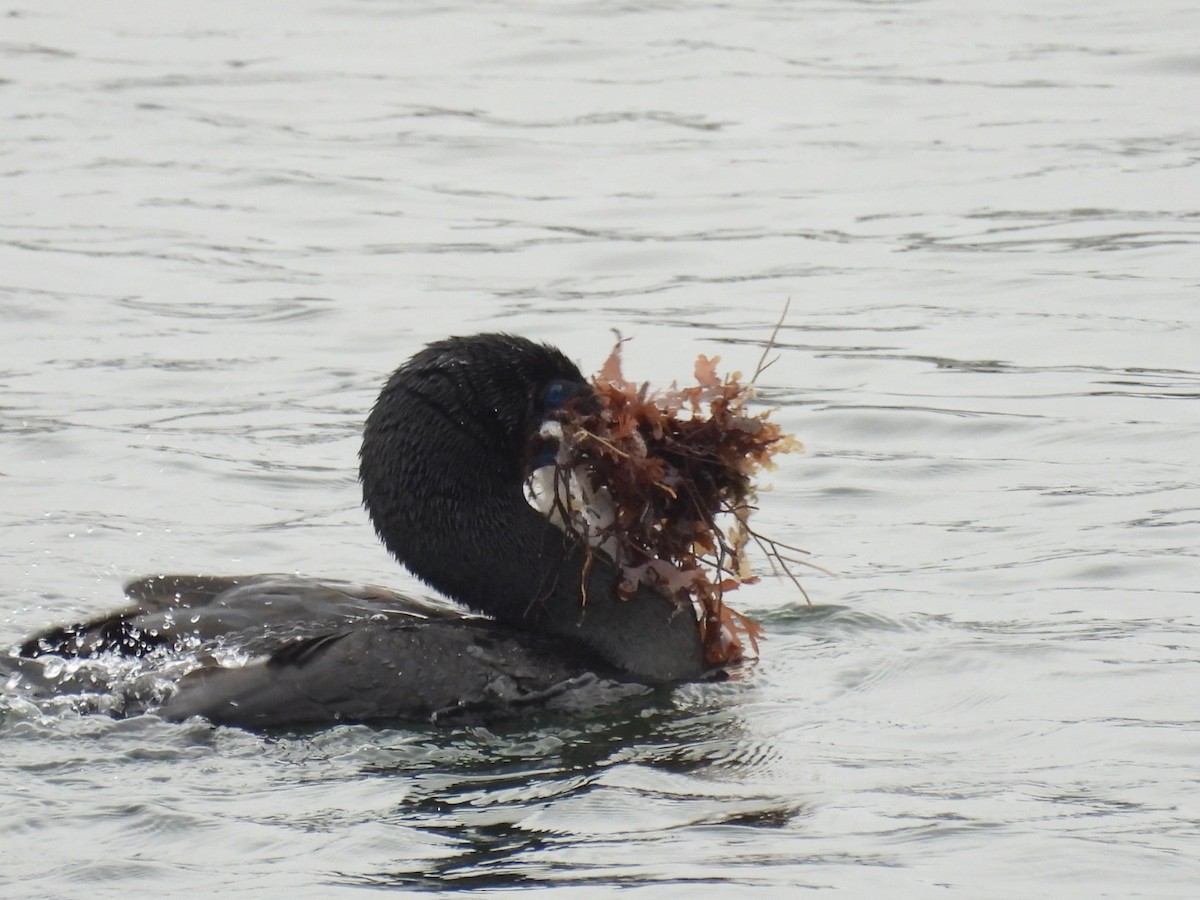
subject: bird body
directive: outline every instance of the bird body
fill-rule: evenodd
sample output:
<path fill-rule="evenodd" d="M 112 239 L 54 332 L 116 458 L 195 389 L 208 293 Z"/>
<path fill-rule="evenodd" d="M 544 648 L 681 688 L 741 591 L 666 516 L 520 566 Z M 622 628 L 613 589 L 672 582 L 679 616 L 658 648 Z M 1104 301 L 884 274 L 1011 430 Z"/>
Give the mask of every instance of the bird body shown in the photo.
<path fill-rule="evenodd" d="M 577 367 L 554 348 L 511 335 L 485 334 L 432 343 L 391 374 L 367 420 L 359 460 L 364 504 L 386 549 L 424 582 L 468 611 L 379 589 L 277 576 L 161 576 L 134 581 L 125 589 L 130 606 L 79 624 L 50 628 L 25 640 L 3 663 L 33 694 L 70 693 L 104 688 L 103 666 L 47 666 L 58 659 L 79 662 L 114 657 L 165 661 L 159 671 L 171 673 L 185 656 L 189 670 L 168 686 L 130 692 L 124 713 L 149 710 L 171 720 L 200 715 L 213 722 L 255 728 L 318 726 L 341 722 L 439 721 L 458 716 L 504 715 L 535 707 L 572 705 L 572 696 L 603 681 L 613 697 L 699 676 L 705 671 L 693 607 L 646 587 L 628 601 L 617 596 L 617 568 L 528 505 L 523 486 L 545 453 L 543 424 L 596 399 Z"/>

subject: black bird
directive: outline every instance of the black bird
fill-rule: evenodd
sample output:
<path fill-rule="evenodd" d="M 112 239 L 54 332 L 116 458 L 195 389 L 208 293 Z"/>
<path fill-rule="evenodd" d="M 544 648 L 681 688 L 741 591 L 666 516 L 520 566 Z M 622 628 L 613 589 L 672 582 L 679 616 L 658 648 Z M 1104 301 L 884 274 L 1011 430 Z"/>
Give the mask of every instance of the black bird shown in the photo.
<path fill-rule="evenodd" d="M 617 598 L 617 569 L 600 556 L 587 566 L 583 546 L 529 505 L 523 489 L 527 478 L 554 453 L 543 425 L 596 400 L 579 369 L 555 348 L 508 334 L 483 334 L 434 342 L 391 374 L 366 422 L 359 462 L 364 504 L 379 536 L 394 557 L 429 585 L 475 613 L 374 588 L 280 576 L 160 576 L 134 581 L 125 588 L 130 607 L 86 622 L 46 630 L 27 639 L 0 663 L 0 670 L 33 695 L 97 692 L 111 686 L 114 658 L 153 661 L 150 673 L 123 685 L 123 715 L 149 710 L 172 721 L 200 715 L 215 723 L 257 728 L 503 717 L 527 708 L 586 705 L 591 696 L 617 697 L 654 685 L 698 678 L 705 671 L 694 611 L 646 587 L 629 602 Z M 189 670 L 172 686 L 162 687 L 181 668 Z M 87 665 L 103 654 L 105 666 Z"/>

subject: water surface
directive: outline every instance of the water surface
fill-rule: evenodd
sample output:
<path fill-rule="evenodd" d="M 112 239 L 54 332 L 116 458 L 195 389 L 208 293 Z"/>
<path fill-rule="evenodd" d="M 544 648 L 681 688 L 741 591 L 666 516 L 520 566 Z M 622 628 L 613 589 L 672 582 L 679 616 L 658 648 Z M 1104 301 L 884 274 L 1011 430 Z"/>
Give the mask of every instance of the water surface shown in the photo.
<path fill-rule="evenodd" d="M 264 736 L 145 718 L 117 721 L 0 694 L 0 888 L 11 898 L 121 893 L 320 897 L 345 890 L 537 889 L 561 894 L 784 895 L 803 888 L 911 896 L 1191 896 L 1200 877 L 1200 619 L 1196 611 L 1200 525 L 1198 75 L 1195 4 L 894 2 L 579 4 L 338 2 L 290 6 L 287 16 L 246 4 L 100 5 L 55 1 L 7 9 L 0 25 L 0 494 L 0 640 L 115 605 L 123 579 L 162 571 L 295 572 L 421 589 L 386 558 L 361 510 L 354 476 L 359 425 L 385 374 L 430 339 L 499 328 L 554 342 L 592 371 L 623 332 L 629 375 L 662 383 L 687 376 L 698 352 L 750 371 L 787 298 L 792 305 L 760 393 L 809 451 L 782 464 L 758 516 L 763 531 L 808 550 L 838 577 L 806 576 L 812 607 L 783 579 L 769 577 L 737 598 L 771 633 L 759 666 L 742 682 L 684 688 L 601 716 L 462 730 L 339 728 L 313 735 Z"/>

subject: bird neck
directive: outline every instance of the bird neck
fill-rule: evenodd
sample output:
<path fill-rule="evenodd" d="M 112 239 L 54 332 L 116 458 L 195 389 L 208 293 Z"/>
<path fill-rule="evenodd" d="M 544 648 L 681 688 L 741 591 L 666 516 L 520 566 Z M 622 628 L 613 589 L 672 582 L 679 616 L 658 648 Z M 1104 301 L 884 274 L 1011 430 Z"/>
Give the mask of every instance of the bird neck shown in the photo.
<path fill-rule="evenodd" d="M 459 468 L 452 492 L 410 499 L 394 508 L 371 512 L 385 544 L 397 558 L 432 587 L 472 609 L 519 629 L 554 635 L 580 643 L 623 672 L 651 683 L 696 678 L 704 669 L 695 615 L 689 603 L 678 604 L 648 587 L 626 602 L 617 595 L 618 572 L 609 560 L 596 554 L 590 561 L 584 547 L 528 505 L 519 486 L 498 484 L 478 469 L 465 482 Z M 435 480 L 446 488 L 448 476 Z"/>

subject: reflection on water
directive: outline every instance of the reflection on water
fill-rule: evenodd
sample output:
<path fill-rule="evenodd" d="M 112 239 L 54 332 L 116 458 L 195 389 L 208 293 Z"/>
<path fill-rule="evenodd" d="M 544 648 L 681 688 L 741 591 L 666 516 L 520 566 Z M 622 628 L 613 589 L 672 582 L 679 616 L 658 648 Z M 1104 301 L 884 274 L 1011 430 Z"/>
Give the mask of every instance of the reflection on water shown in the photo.
<path fill-rule="evenodd" d="M 538 720 L 504 730 L 336 730 L 269 738 L 142 717 L 118 722 L 0 694 L 1 886 L 6 897 L 120 890 L 324 896 L 331 887 L 645 889 L 665 896 L 817 888 L 880 892 L 1087 896 L 1108 892 L 1191 896 L 1197 879 L 1196 713 L 1197 400 L 1195 10 L 1180 2 L 1137 13 L 1109 2 L 981 8 L 927 3 L 433 7 L 348 1 L 272 16 L 244 3 L 152 10 L 55 2 L 7 12 L 0 41 L 4 221 L 0 225 L 0 486 L 3 641 L 48 623 L 112 608 L 123 579 L 159 571 L 291 571 L 420 589 L 386 559 L 360 509 L 355 478 L 358 429 L 384 375 L 428 339 L 497 328 L 555 342 L 592 371 L 622 331 L 628 374 L 660 383 L 687 376 L 700 351 L 749 372 L 788 297 L 793 302 L 760 394 L 810 451 L 781 465 L 757 524 L 839 574 L 806 578 L 814 606 L 772 577 L 737 598 L 770 632 L 761 662 L 741 682 L 689 686 L 598 718 Z"/>

